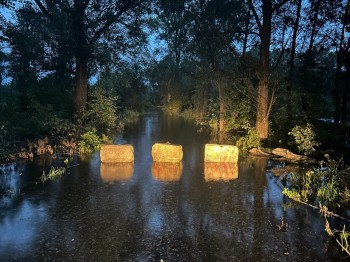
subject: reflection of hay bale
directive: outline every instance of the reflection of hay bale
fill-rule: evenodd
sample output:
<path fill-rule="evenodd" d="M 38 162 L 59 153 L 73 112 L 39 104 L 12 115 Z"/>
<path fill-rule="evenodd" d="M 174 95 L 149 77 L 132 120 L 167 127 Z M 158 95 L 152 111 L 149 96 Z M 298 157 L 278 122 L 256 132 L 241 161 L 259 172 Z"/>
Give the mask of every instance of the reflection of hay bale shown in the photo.
<path fill-rule="evenodd" d="M 152 169 L 152 174 L 155 179 L 159 181 L 178 181 L 180 178 L 182 174 L 182 163 L 169 163 L 153 162 Z"/>
<path fill-rule="evenodd" d="M 153 161 L 160 162 L 179 162 L 182 160 L 183 154 L 182 147 L 181 145 L 177 145 L 165 144 L 157 143 L 152 146 L 152 153 Z"/>
<path fill-rule="evenodd" d="M 130 180 L 133 174 L 133 164 L 132 162 L 130 163 L 119 163 L 109 164 L 101 163 L 100 170 L 100 175 L 103 181 L 104 182 L 108 182 L 121 181 Z"/>
<path fill-rule="evenodd" d="M 234 179 L 238 178 L 238 164 L 236 163 L 221 163 L 205 162 L 205 170 L 204 172 L 206 181 L 220 180 L 224 180 L 225 181 Z"/>
<path fill-rule="evenodd" d="M 133 162 L 134 160 L 134 153 L 133 146 L 131 145 L 103 145 L 101 146 L 100 155 L 100 161 L 104 163 L 109 163 L 128 162 Z"/>
<path fill-rule="evenodd" d="M 238 161 L 238 149 L 236 146 L 228 145 L 209 144 L 205 144 L 205 162 L 228 162 L 237 163 Z"/>

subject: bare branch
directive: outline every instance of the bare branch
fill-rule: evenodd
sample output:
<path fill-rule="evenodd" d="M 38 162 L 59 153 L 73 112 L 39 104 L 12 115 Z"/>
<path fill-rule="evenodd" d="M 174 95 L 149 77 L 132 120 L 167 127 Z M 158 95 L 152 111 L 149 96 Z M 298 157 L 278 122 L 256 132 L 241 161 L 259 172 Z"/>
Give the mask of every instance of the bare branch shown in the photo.
<path fill-rule="evenodd" d="M 276 4 L 272 9 L 272 13 L 278 10 L 279 9 L 285 4 L 291 0 L 282 0 L 281 2 Z"/>
<path fill-rule="evenodd" d="M 52 16 L 47 9 L 41 2 L 40 0 L 34 0 L 34 1 L 45 16 L 51 19 L 52 17 Z"/>
<path fill-rule="evenodd" d="M 247 0 L 247 2 L 250 7 L 252 11 L 257 24 L 260 32 L 260 29 L 261 31 L 262 26 L 261 22 L 254 6 L 252 2 L 252 0 Z"/>

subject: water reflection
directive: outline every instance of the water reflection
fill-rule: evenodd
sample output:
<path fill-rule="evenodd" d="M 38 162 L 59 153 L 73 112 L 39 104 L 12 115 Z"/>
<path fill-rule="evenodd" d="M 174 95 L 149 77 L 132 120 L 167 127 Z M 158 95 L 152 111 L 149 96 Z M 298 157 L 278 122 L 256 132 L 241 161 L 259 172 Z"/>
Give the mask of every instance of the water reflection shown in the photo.
<path fill-rule="evenodd" d="M 218 180 L 227 181 L 239 178 L 238 177 L 238 164 L 236 163 L 223 163 L 205 162 L 204 174 L 205 176 L 205 181 L 216 181 Z"/>
<path fill-rule="evenodd" d="M 182 174 L 183 167 L 181 162 L 177 163 L 156 162 L 153 162 L 152 167 L 152 174 L 155 179 L 159 181 L 163 181 L 172 182 L 179 181 Z"/>
<path fill-rule="evenodd" d="M 131 163 L 115 163 L 113 164 L 101 163 L 100 168 L 100 175 L 103 182 L 108 183 L 112 183 L 118 181 L 127 181 L 131 179 L 134 171 L 134 164 L 133 162 Z"/>
<path fill-rule="evenodd" d="M 238 166 L 230 167 L 210 166 L 204 164 L 204 145 L 209 142 L 209 138 L 197 133 L 195 125 L 178 118 L 163 117 L 156 114 L 149 114 L 141 118 L 141 122 L 116 139 L 133 145 L 135 150 L 135 161 L 133 167 L 100 165 L 98 153 L 79 160 L 79 165 L 72 167 L 69 175 L 43 185 L 34 183 L 43 170 L 32 164 L 26 164 L 24 169 L 17 168 L 13 173 L 13 180 L 3 174 L 0 179 L 7 188 L 21 187 L 23 193 L 9 200 L 12 203 L 0 206 L 0 261 L 161 261 L 288 261 L 328 261 L 340 259 L 339 250 L 334 254 L 324 248 L 327 238 L 324 228 L 324 223 L 317 211 L 298 205 L 296 209 L 286 209 L 282 206 L 287 202 L 272 175 L 266 172 L 266 159 L 241 158 Z M 151 146 L 157 141 L 167 141 L 183 145 L 184 155 L 182 165 L 171 165 L 164 163 L 152 163 Z M 281 231 L 277 227 L 283 218 L 289 229 Z M 177 181 L 174 183 L 162 183 L 158 181 Z M 213 180 L 226 182 L 206 183 Z"/>

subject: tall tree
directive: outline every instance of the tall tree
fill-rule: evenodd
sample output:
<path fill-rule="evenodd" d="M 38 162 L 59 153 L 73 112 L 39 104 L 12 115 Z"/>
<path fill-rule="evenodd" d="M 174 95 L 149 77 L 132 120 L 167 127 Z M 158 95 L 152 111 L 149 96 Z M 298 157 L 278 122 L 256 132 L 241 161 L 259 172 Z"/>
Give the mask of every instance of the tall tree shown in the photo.
<path fill-rule="evenodd" d="M 259 17 L 257 9 L 255 5 L 252 0 L 248 0 L 248 3 L 253 13 L 259 32 L 260 43 L 259 62 L 259 68 L 257 73 L 258 81 L 257 102 L 256 125 L 256 129 L 261 139 L 265 139 L 268 138 L 269 122 L 269 117 L 271 112 L 272 106 L 274 99 L 274 93 L 273 91 L 271 97 L 269 97 L 269 90 L 270 68 L 270 51 L 272 28 L 272 18 L 274 13 L 285 4 L 290 0 L 282 0 L 274 5 L 272 0 L 260 0 L 261 8 L 262 19 Z"/>
<path fill-rule="evenodd" d="M 291 114 L 292 110 L 292 98 L 291 96 L 292 88 L 294 81 L 295 61 L 296 50 L 297 42 L 297 37 L 299 28 L 299 24 L 301 15 L 302 0 L 297 0 L 296 3 L 297 8 L 296 10 L 295 19 L 293 25 L 293 30 L 291 47 L 290 51 L 289 72 L 289 82 L 287 85 L 287 111 L 289 115 Z"/>
<path fill-rule="evenodd" d="M 219 140 L 222 140 L 225 127 L 226 104 L 225 97 L 225 74 L 229 67 L 232 66 L 232 62 L 238 54 L 235 47 L 234 42 L 240 38 L 241 34 L 241 28 L 246 19 L 245 14 L 239 10 L 245 10 L 242 1 L 230 2 L 222 1 L 198 1 L 192 5 L 191 13 L 193 17 L 193 22 L 192 33 L 193 41 L 191 45 L 190 50 L 200 62 L 204 72 L 209 72 L 209 77 L 217 90 L 219 105 Z M 204 86 L 203 93 L 207 92 L 205 84 Z"/>
<path fill-rule="evenodd" d="M 32 15 L 26 21 L 29 25 L 31 33 L 40 39 L 45 58 L 43 63 L 38 63 L 38 70 L 43 71 L 66 70 L 74 73 L 75 81 L 73 99 L 75 113 L 78 113 L 85 108 L 87 100 L 88 84 L 88 80 L 94 64 L 98 64 L 102 60 L 109 57 L 114 53 L 115 55 L 132 46 L 132 39 L 142 36 L 141 26 L 142 16 L 146 9 L 149 1 L 133 0 L 122 0 L 118 1 L 106 0 L 97 1 L 93 0 L 27 0 L 25 4 L 18 9 L 17 13 L 26 12 Z M 62 52 L 65 52 L 65 61 L 57 58 L 62 57 Z M 16 27 L 12 27 L 13 31 L 12 36 L 16 36 Z M 41 25 L 34 23 L 34 21 L 41 21 Z M 61 40 L 58 42 L 54 40 Z"/>

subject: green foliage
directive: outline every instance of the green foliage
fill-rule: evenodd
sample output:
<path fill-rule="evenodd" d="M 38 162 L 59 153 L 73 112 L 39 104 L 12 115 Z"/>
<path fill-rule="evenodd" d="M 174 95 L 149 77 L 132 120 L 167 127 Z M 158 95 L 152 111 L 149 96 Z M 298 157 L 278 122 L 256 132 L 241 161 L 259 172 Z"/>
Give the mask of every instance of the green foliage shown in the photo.
<path fill-rule="evenodd" d="M 260 139 L 258 134 L 256 130 L 253 128 L 249 128 L 246 134 L 247 135 L 242 136 L 237 140 L 236 145 L 241 148 L 241 149 L 246 150 L 256 147 L 260 147 L 261 145 Z"/>
<path fill-rule="evenodd" d="M 103 143 L 105 143 L 109 141 L 108 137 L 102 134 L 100 138 L 97 134 L 95 129 L 92 130 L 85 133 L 80 136 L 80 140 L 78 142 L 78 150 L 80 154 L 90 154 L 99 149 Z"/>
<path fill-rule="evenodd" d="M 5 158 L 11 153 L 11 149 L 9 144 L 9 140 L 10 136 L 8 132 L 7 122 L 0 122 L 0 160 L 4 159 Z"/>
<path fill-rule="evenodd" d="M 305 155 L 309 155 L 315 151 L 315 146 L 319 146 L 321 144 L 317 142 L 316 141 L 315 139 L 316 135 L 313 127 L 311 124 L 307 123 L 307 125 L 303 127 L 297 125 L 297 126 L 293 127 L 293 128 L 288 134 L 293 137 L 294 141 L 297 146 L 300 153 L 304 153 Z"/>
<path fill-rule="evenodd" d="M 323 183 L 320 184 L 322 185 L 318 188 L 317 193 L 317 198 L 320 203 L 326 204 L 332 206 L 340 206 L 340 204 L 336 202 L 339 201 L 340 197 L 340 193 L 339 186 L 337 183 L 338 182 L 336 177 L 332 175 L 332 177 Z"/>
<path fill-rule="evenodd" d="M 319 167 L 299 173 L 292 173 L 289 177 L 290 188 L 284 190 L 294 192 L 293 194 L 289 195 L 292 199 L 295 192 L 299 194 L 298 200 L 311 203 L 312 204 L 325 206 L 331 208 L 333 211 L 343 207 L 344 208 L 347 202 L 343 201 L 344 197 L 349 195 L 349 183 L 348 179 L 349 173 L 348 169 L 344 168 L 342 160 L 337 161 L 330 159 L 328 155 L 326 155 L 327 161 L 321 161 Z"/>
<path fill-rule="evenodd" d="M 126 125 L 134 123 L 138 121 L 140 116 L 140 113 L 137 111 L 129 109 L 126 109 L 122 114 L 121 122 Z"/>
<path fill-rule="evenodd" d="M 82 115 L 82 124 L 91 128 L 95 128 L 99 131 L 105 132 L 109 132 L 116 127 L 117 117 L 117 107 L 116 105 L 117 97 L 107 92 L 101 88 L 95 88 L 90 93 L 89 100 L 87 105 L 87 109 Z"/>
<path fill-rule="evenodd" d="M 301 201 L 301 196 L 299 192 L 295 190 L 291 190 L 287 188 L 284 188 L 282 192 L 282 194 L 296 201 Z"/>
<path fill-rule="evenodd" d="M 182 101 L 178 99 L 171 99 L 169 102 L 164 104 L 162 108 L 165 113 L 172 115 L 179 115 L 181 113 L 182 107 Z"/>
<path fill-rule="evenodd" d="M 134 110 L 139 111 L 143 111 L 147 104 L 148 96 L 147 91 L 147 87 L 145 84 L 145 70 L 143 70 L 139 64 L 122 63 L 118 65 L 117 69 L 113 70 L 108 68 L 103 72 L 101 74 L 96 84 L 96 88 L 101 88 L 105 90 L 109 90 L 113 95 L 118 97 L 118 106 L 122 109 L 132 108 Z"/>
<path fill-rule="evenodd" d="M 66 173 L 66 168 L 62 167 L 51 167 L 49 172 L 47 175 L 44 170 L 43 173 L 41 177 L 40 178 L 41 182 L 44 183 L 51 180 L 54 180 L 60 177 Z"/>

